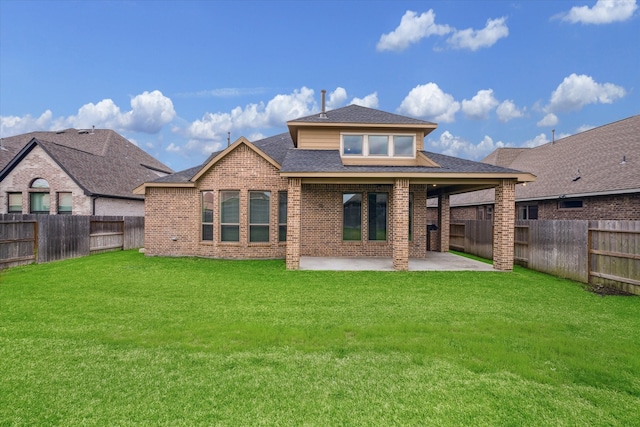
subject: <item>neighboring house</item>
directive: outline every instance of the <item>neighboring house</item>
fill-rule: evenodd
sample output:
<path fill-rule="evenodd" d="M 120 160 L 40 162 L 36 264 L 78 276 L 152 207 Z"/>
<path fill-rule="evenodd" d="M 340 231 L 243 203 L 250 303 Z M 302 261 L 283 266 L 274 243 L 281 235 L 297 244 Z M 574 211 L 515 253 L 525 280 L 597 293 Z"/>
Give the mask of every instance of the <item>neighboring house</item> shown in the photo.
<path fill-rule="evenodd" d="M 427 194 L 439 197 L 442 206 L 448 206 L 449 195 L 456 192 L 495 187 L 502 198 L 496 208 L 496 221 L 505 227 L 496 227 L 494 266 L 498 269 L 511 270 L 513 262 L 513 190 L 516 183 L 533 181 L 533 175 L 497 166 L 464 160 L 424 151 L 424 137 L 437 127 L 433 123 L 354 105 L 324 112 L 324 92 L 322 113 L 287 122 L 289 132 L 252 142 L 242 137 L 220 152 L 214 153 L 202 165 L 146 183 L 135 191 L 145 195 L 145 249 L 147 255 L 216 257 L 221 258 L 286 258 L 287 269 L 298 269 L 301 256 L 371 256 L 392 257 L 395 270 L 408 270 L 408 258 L 426 258 L 427 234 L 426 202 Z M 449 209 L 442 209 L 439 216 L 441 233 L 438 250 L 448 251 Z"/>
<path fill-rule="evenodd" d="M 484 159 L 484 163 L 532 172 L 537 178 L 535 182 L 516 186 L 516 219 L 541 219 L 640 220 L 640 115 L 630 117 L 533 148 L 499 148 Z M 451 196 L 451 219 L 490 219 L 494 211 L 494 192 L 493 189 Z"/>
<path fill-rule="evenodd" d="M 85 130 L 68 129 L 56 132 L 35 132 L 3 138 L 0 148 L 0 213 L 16 213 L 144 216 L 144 196 L 133 194 L 133 189 L 142 183 L 169 174 L 173 171 L 114 131 L 101 129 Z"/>

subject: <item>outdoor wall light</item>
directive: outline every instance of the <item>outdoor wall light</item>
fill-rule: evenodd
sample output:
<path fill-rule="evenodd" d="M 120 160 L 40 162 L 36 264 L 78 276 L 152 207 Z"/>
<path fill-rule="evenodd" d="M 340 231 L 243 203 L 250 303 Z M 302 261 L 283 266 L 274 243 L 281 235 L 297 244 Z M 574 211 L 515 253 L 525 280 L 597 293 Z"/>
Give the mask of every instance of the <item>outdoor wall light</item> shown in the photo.
<path fill-rule="evenodd" d="M 170 239 L 173 241 L 177 241 L 178 239 L 178 237 L 176 236 L 174 236 Z"/>

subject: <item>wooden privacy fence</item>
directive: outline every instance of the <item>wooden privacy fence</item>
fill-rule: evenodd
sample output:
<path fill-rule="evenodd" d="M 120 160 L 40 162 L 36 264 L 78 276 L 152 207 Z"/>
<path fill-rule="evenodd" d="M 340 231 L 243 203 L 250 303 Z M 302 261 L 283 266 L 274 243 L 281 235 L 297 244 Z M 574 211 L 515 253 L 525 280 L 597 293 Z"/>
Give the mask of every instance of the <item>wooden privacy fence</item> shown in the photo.
<path fill-rule="evenodd" d="M 79 257 L 110 250 L 136 248 L 144 246 L 144 217 L 100 216 L 58 215 L 22 215 L 2 214 L 0 218 L 0 268 L 4 268 L 36 262 L 40 263 L 63 259 Z"/>
<path fill-rule="evenodd" d="M 515 224 L 514 247 L 514 262 L 531 269 L 587 283 L 615 288 L 640 295 L 640 221 L 598 221 L 576 220 L 517 220 Z M 452 222 L 450 230 L 450 248 L 491 259 L 493 237 L 491 221 L 468 220 Z"/>

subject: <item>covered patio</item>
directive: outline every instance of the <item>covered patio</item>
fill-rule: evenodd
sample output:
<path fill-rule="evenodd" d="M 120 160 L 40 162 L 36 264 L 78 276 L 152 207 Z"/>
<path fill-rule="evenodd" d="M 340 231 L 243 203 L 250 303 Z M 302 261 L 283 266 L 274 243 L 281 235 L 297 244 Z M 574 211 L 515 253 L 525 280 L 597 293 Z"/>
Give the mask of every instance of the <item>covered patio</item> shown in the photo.
<path fill-rule="evenodd" d="M 300 270 L 319 270 L 342 271 L 394 271 L 393 259 L 389 257 L 322 257 L 300 256 Z M 409 258 L 408 271 L 482 271 L 495 272 L 500 270 L 494 269 L 492 265 L 487 263 L 481 262 L 448 252 L 437 252 L 429 251 L 426 258 Z"/>

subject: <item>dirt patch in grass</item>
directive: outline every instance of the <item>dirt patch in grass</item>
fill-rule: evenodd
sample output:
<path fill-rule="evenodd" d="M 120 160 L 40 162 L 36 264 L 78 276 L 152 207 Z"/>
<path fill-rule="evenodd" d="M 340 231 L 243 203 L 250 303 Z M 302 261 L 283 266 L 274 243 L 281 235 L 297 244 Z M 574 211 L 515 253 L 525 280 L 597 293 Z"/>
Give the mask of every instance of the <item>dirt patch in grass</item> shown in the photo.
<path fill-rule="evenodd" d="M 637 296 L 633 294 L 622 290 L 611 287 L 606 286 L 601 284 L 586 284 L 584 286 L 587 291 L 597 294 L 601 296 Z"/>

